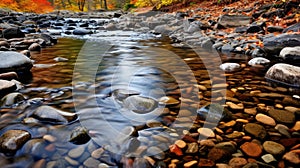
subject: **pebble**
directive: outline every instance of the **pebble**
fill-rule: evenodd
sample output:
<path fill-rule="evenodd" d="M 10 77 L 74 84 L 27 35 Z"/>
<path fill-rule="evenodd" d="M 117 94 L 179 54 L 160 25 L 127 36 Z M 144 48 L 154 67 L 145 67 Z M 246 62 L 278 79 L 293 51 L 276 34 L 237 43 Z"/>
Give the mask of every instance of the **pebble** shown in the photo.
<path fill-rule="evenodd" d="M 175 144 L 180 148 L 181 148 L 181 149 L 186 147 L 186 143 L 182 140 L 178 140 L 174 142 L 176 143 Z"/>
<path fill-rule="evenodd" d="M 44 135 L 43 138 L 45 140 L 49 142 L 54 142 L 58 139 L 57 138 L 51 135 L 47 134 L 48 135 Z"/>
<path fill-rule="evenodd" d="M 211 160 L 203 158 L 200 158 L 198 165 L 198 167 L 206 167 L 206 168 L 210 167 L 214 167 L 215 165 L 215 163 Z"/>
<path fill-rule="evenodd" d="M 98 166 L 100 163 L 101 162 L 91 157 L 88 158 L 88 159 L 84 161 L 83 165 L 89 168 L 93 168 L 98 167 Z"/>
<path fill-rule="evenodd" d="M 229 166 L 231 166 L 233 168 L 241 168 L 247 164 L 248 163 L 246 159 L 244 158 L 232 158 L 229 162 Z"/>
<path fill-rule="evenodd" d="M 241 149 L 247 156 L 256 158 L 260 156 L 262 153 L 262 147 L 256 143 L 252 142 L 244 142 L 246 143 L 242 144 L 240 148 L 241 148 Z"/>
<path fill-rule="evenodd" d="M 263 147 L 265 151 L 273 155 L 279 155 L 283 154 L 284 150 L 285 152 L 285 147 L 282 145 L 273 141 L 266 141 L 263 143 Z"/>
<path fill-rule="evenodd" d="M 173 105 L 179 104 L 180 102 L 180 101 L 172 97 L 168 96 L 163 96 L 165 97 L 161 97 L 158 101 L 160 104 Z"/>
<path fill-rule="evenodd" d="M 189 143 L 187 148 L 185 152 L 189 154 L 193 154 L 198 152 L 199 149 L 198 144 L 199 143 L 193 142 L 191 143 Z"/>
<path fill-rule="evenodd" d="M 99 159 L 105 151 L 104 150 L 103 148 L 99 148 L 95 150 L 91 153 L 91 156 L 96 159 Z"/>
<path fill-rule="evenodd" d="M 246 124 L 244 128 L 246 133 L 247 133 L 255 137 L 256 138 L 258 138 L 262 140 L 265 139 L 266 135 L 267 137 L 267 132 L 265 128 L 262 126 L 258 124 L 254 123 L 249 123 L 247 124 Z"/>
<path fill-rule="evenodd" d="M 79 147 L 72 149 L 68 152 L 68 156 L 75 159 L 79 157 L 84 153 L 85 149 L 85 147 L 83 146 L 79 146 Z"/>
<path fill-rule="evenodd" d="M 300 131 L 300 121 L 297 121 L 293 127 L 292 126 L 292 130 L 296 131 Z"/>
<path fill-rule="evenodd" d="M 291 152 L 286 152 L 288 153 L 284 154 L 283 159 L 293 164 L 298 165 L 300 164 L 300 154 L 299 156 L 300 151 L 289 151 Z"/>
<path fill-rule="evenodd" d="M 200 135 L 206 137 L 215 137 L 215 133 L 213 132 L 214 131 L 209 128 L 200 128 L 197 130 Z"/>
<path fill-rule="evenodd" d="M 231 157 L 231 153 L 230 152 L 223 149 L 218 148 L 214 147 L 210 150 L 209 149 L 208 156 L 207 155 L 208 159 L 209 159 L 215 162 L 224 161 Z"/>
<path fill-rule="evenodd" d="M 79 162 L 75 160 L 70 158 L 70 157 L 67 156 L 63 158 L 67 161 L 67 162 L 73 166 L 78 166 L 79 164 Z"/>
<path fill-rule="evenodd" d="M 245 107 L 244 112 L 251 115 L 256 115 L 257 111 L 256 108 L 246 108 Z"/>
<path fill-rule="evenodd" d="M 184 168 L 189 168 L 197 164 L 198 162 L 195 160 L 191 160 L 193 161 L 190 161 L 186 163 L 184 163 Z"/>
<path fill-rule="evenodd" d="M 280 123 L 287 124 L 293 124 L 295 121 L 295 114 L 291 112 L 284 110 L 270 109 L 268 112 L 268 114 L 278 122 Z"/>
<path fill-rule="evenodd" d="M 272 154 L 266 154 L 261 157 L 264 162 L 267 163 L 276 162 L 277 161 Z"/>
<path fill-rule="evenodd" d="M 260 113 L 256 115 L 255 118 L 257 121 L 267 125 L 274 126 L 276 125 L 276 123 L 274 119 L 264 114 Z"/>
<path fill-rule="evenodd" d="M 225 136 L 230 139 L 240 138 L 240 137 L 244 136 L 244 132 L 242 132 L 234 131 L 233 133 L 226 135 Z"/>
<path fill-rule="evenodd" d="M 244 109 L 244 105 L 242 103 L 238 104 L 236 104 L 232 102 L 226 102 L 226 106 L 227 104 L 231 109 L 236 110 L 240 110 Z"/>
<path fill-rule="evenodd" d="M 5 132 L 5 133 L 1 135 L 0 140 L 0 151 L 7 154 L 13 154 L 19 149 L 31 138 L 31 134 L 29 132 L 22 130 L 9 130 Z"/>
<path fill-rule="evenodd" d="M 236 150 L 236 144 L 233 142 L 221 142 L 215 145 L 215 147 L 219 149 L 222 149 L 232 154 L 232 153 L 236 152 L 237 148 Z"/>

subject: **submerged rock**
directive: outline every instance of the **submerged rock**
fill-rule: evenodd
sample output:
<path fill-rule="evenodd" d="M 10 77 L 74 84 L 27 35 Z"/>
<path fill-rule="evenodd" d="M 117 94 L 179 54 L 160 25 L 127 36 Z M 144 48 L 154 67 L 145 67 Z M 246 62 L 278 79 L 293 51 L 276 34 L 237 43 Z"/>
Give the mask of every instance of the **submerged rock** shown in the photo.
<path fill-rule="evenodd" d="M 26 131 L 22 130 L 7 130 L 0 138 L 0 151 L 4 153 L 9 155 L 13 154 L 25 144 L 31 137 L 30 133 Z"/>
<path fill-rule="evenodd" d="M 282 63 L 278 63 L 274 65 L 266 72 L 265 78 L 279 83 L 284 84 L 295 87 L 300 87 L 300 67 Z"/>
<path fill-rule="evenodd" d="M 131 96 L 125 99 L 123 103 L 124 103 L 124 107 L 138 113 L 146 113 L 154 110 L 158 106 L 158 102 L 151 98 L 139 96 L 140 95 L 133 95 L 135 96 Z"/>
<path fill-rule="evenodd" d="M 4 38 L 8 39 L 17 38 L 21 38 L 25 37 L 25 34 L 18 28 L 9 28 L 5 29 L 2 33 Z"/>
<path fill-rule="evenodd" d="M 86 128 L 82 127 L 76 127 L 73 131 L 72 129 L 72 133 L 71 133 L 69 141 L 73 143 L 78 145 L 80 144 L 84 144 L 86 143 L 91 139 L 89 135 L 88 134 L 88 130 Z"/>
<path fill-rule="evenodd" d="M 73 32 L 74 35 L 83 35 L 92 34 L 92 31 L 82 28 L 76 28 Z"/>
<path fill-rule="evenodd" d="M 29 71 L 32 67 L 33 66 L 32 62 L 29 58 L 24 55 L 17 52 L 11 51 L 0 51 L 0 72 L 19 71 Z"/>
<path fill-rule="evenodd" d="M 227 121 L 231 120 L 232 116 L 232 113 L 226 108 L 225 108 L 219 104 L 213 103 L 208 105 L 207 105 L 201 108 L 197 111 L 197 113 L 201 120 L 206 120 L 208 117 L 211 120 L 218 122 L 219 121 Z"/>
<path fill-rule="evenodd" d="M 21 93 L 11 93 L 2 98 L 0 102 L 0 106 L 10 106 L 17 103 L 22 101 L 26 99 L 25 98 Z"/>

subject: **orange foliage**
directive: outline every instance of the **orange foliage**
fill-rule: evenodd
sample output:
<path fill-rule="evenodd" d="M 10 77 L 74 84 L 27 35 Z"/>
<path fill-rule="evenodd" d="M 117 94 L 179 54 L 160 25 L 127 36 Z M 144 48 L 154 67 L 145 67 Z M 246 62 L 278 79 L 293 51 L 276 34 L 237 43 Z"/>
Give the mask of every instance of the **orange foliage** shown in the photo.
<path fill-rule="evenodd" d="M 19 1 L 13 0 L 1 0 L 0 7 L 1 8 L 6 8 L 11 9 L 17 11 L 31 12 L 40 13 L 44 13 L 49 12 L 53 10 L 53 8 L 50 3 L 46 0 L 23 0 Z"/>

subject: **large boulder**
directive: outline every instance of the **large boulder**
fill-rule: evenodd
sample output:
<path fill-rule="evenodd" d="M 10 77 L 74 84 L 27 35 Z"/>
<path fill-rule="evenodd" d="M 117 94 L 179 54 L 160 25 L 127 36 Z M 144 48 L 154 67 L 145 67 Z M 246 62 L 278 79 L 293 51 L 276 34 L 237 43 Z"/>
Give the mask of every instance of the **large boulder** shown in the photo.
<path fill-rule="evenodd" d="M 300 46 L 296 46 L 298 47 L 286 47 L 281 50 L 279 56 L 284 59 L 284 60 L 289 61 L 292 63 L 290 64 L 296 63 L 300 64 Z"/>
<path fill-rule="evenodd" d="M 7 39 L 16 38 L 21 38 L 25 37 L 25 34 L 18 28 L 8 28 L 4 30 L 3 33 L 3 37 Z"/>
<path fill-rule="evenodd" d="M 33 66 L 32 62 L 29 58 L 24 55 L 17 52 L 11 51 L 0 51 L 0 72 L 20 71 L 29 71 L 32 67 Z"/>
<path fill-rule="evenodd" d="M 280 35 L 273 37 L 275 36 L 270 36 L 263 39 L 264 48 L 269 55 L 278 55 L 281 50 L 285 47 L 291 47 L 300 46 L 300 34 L 289 34 L 285 33 Z"/>
<path fill-rule="evenodd" d="M 266 72 L 265 78 L 279 83 L 284 84 L 295 87 L 300 87 L 300 67 L 287 64 L 283 63 L 278 63 L 274 65 Z"/>
<path fill-rule="evenodd" d="M 236 27 L 245 26 L 249 24 L 250 24 L 251 18 L 247 16 L 243 15 L 230 15 L 226 14 L 221 16 L 220 17 L 218 21 L 218 24 L 219 26 L 227 28 L 232 27 Z"/>

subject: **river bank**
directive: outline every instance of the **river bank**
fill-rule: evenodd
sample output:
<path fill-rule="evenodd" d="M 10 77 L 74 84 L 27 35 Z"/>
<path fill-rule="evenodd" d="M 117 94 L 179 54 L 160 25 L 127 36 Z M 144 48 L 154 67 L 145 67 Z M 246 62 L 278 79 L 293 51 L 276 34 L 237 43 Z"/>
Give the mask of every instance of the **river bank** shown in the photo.
<path fill-rule="evenodd" d="M 2 19 L 1 60 L 1 83 L 1 116 L 0 159 L 4 166 L 25 167 L 253 167 L 296 167 L 300 164 L 299 149 L 299 109 L 300 105 L 299 92 L 299 24 L 297 20 L 299 3 L 292 3 L 285 8 L 290 10 L 280 12 L 281 6 L 269 4 L 253 5 L 251 10 L 243 11 L 231 8 L 221 9 L 225 13 L 217 19 L 206 14 L 211 13 L 210 9 L 201 9 L 185 12 L 170 13 L 150 12 L 136 14 L 116 15 L 94 19 L 83 15 L 71 14 L 60 16 L 64 13 L 44 15 L 14 13 L 1 15 Z M 111 47 L 105 54 L 94 84 L 89 81 L 79 82 L 72 85 L 72 80 L 81 78 L 89 71 L 82 71 L 81 64 L 93 65 L 99 58 L 100 49 L 105 47 L 103 40 L 110 41 Z M 278 17 L 284 19 L 291 18 L 290 27 L 275 27 L 268 24 Z M 30 81 L 30 70 L 39 74 L 39 83 Z M 268 12 L 274 12 L 264 23 L 259 19 Z M 73 67 L 77 64 L 81 71 L 76 71 L 72 79 Z M 171 41 L 164 40 L 161 35 L 170 37 Z M 27 77 L 23 85 L 17 81 Z M 84 48 L 95 53 L 81 52 Z M 261 11 L 260 15 L 255 19 L 257 11 Z M 175 53 L 179 56 L 172 56 L 168 51 Z M 99 39 L 94 41 L 89 43 L 88 39 Z M 56 77 L 55 72 L 63 74 Z M 86 40 L 68 40 L 68 38 Z M 52 56 L 47 62 L 47 55 Z M 220 53 L 212 52 L 214 48 Z M 107 127 L 104 123 L 112 124 Z M 277 33 L 269 31 L 275 29 Z"/>

